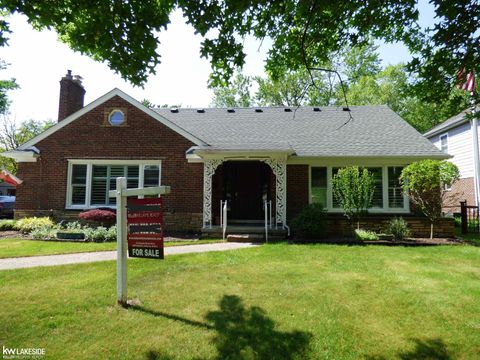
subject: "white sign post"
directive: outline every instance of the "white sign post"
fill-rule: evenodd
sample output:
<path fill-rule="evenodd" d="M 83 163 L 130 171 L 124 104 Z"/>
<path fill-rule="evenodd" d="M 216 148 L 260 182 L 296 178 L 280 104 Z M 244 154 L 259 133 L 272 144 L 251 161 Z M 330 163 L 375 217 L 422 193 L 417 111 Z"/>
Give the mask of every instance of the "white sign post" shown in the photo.
<path fill-rule="evenodd" d="M 127 181 L 125 177 L 118 177 L 116 180 L 116 190 L 112 190 L 108 193 L 110 197 L 116 197 L 116 201 L 117 211 L 116 216 L 117 238 L 117 302 L 121 305 L 125 307 L 127 306 L 127 256 L 128 252 L 127 243 L 127 197 L 132 196 L 155 195 L 170 194 L 170 186 L 164 186 L 144 188 L 127 189 Z"/>

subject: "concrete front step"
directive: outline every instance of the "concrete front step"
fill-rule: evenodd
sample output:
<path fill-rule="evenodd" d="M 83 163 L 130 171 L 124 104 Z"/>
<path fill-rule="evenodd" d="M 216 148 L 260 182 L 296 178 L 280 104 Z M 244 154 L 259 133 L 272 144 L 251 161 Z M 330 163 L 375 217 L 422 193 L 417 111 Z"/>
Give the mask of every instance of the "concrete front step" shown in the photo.
<path fill-rule="evenodd" d="M 246 242 L 265 241 L 265 228 L 257 226 L 228 226 L 226 232 L 228 242 L 229 241 L 237 241 L 241 242 L 242 240 Z M 202 229 L 202 237 L 222 237 L 223 233 L 222 228 L 218 226 L 215 226 L 211 228 L 206 228 Z M 284 229 L 277 228 L 279 229 L 269 229 L 268 233 L 269 239 L 274 240 L 281 240 L 287 238 L 287 231 Z M 229 240 L 234 238 L 238 238 L 238 240 Z"/>
<path fill-rule="evenodd" d="M 263 242 L 264 240 L 264 235 L 258 234 L 229 234 L 227 237 L 227 242 Z"/>

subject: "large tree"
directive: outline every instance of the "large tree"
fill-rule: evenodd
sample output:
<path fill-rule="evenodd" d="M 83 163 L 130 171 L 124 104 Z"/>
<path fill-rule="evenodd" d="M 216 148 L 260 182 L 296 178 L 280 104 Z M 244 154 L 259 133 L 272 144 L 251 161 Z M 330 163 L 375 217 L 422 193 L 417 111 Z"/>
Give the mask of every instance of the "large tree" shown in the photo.
<path fill-rule="evenodd" d="M 251 92 L 252 82 L 252 78 L 243 74 L 242 72 L 237 72 L 232 82 L 229 86 L 219 86 L 213 88 L 214 95 L 212 105 L 218 107 L 250 107 L 254 102 Z"/>
<path fill-rule="evenodd" d="M 0 115 L 1 115 L 5 114 L 8 110 L 10 103 L 7 93 L 8 91 L 13 90 L 18 88 L 18 84 L 16 83 L 15 79 L 11 78 L 12 79 L 0 79 Z M 0 70 L 4 70 L 6 68 L 7 64 L 2 60 L 0 60 Z M 1 31 L 1 21 L 0 23 L 0 33 Z"/>
<path fill-rule="evenodd" d="M 266 64 L 267 69 L 276 79 L 287 71 L 319 67 L 329 61 L 331 54 L 340 51 L 346 47 L 365 44 L 371 39 L 382 39 L 388 42 L 404 42 L 415 55 L 408 68 L 418 73 L 417 83 L 421 95 L 437 102 L 448 97 L 455 81 L 455 74 L 459 68 L 473 69 L 480 74 L 480 34 L 477 27 L 480 22 L 480 2 L 476 0 L 431 0 L 437 22 L 432 29 L 422 29 L 419 24 L 418 0 L 378 0 L 362 1 L 340 0 L 334 1 L 300 0 L 273 1 L 261 0 L 153 0 L 137 1 L 113 0 L 53 2 L 49 0 L 2 0 L 1 9 L 8 13 L 18 12 L 25 14 L 36 29 L 53 28 L 64 42 L 74 49 L 101 61 L 107 61 L 111 68 L 136 85 L 144 84 L 149 73 L 154 73 L 156 65 L 160 62 L 158 32 L 167 28 L 173 9 L 181 9 L 187 20 L 203 38 L 201 56 L 209 58 L 213 69 L 212 78 L 214 86 L 229 80 L 235 69 L 242 66 L 245 61 L 243 41 L 248 34 L 258 39 L 271 38 L 272 44 Z M 2 21 L 0 25 L 0 44 L 4 43 L 9 31 L 8 22 Z"/>
<path fill-rule="evenodd" d="M 15 160 L 1 156 L 3 152 L 15 149 L 32 138 L 38 135 L 52 126 L 56 124 L 53 120 L 43 121 L 39 121 L 31 120 L 25 121 L 21 124 L 19 126 L 12 117 L 7 113 L 0 116 L 0 168 L 6 169 L 16 175 L 17 168 L 17 164 Z"/>

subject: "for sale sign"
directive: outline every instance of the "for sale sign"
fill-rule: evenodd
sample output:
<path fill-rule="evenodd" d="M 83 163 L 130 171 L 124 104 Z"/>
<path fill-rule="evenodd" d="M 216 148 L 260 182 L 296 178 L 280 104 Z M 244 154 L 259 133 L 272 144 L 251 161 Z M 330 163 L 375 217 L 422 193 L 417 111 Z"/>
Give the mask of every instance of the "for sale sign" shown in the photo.
<path fill-rule="evenodd" d="M 151 198 L 143 199 L 129 198 L 127 201 L 127 215 L 128 233 L 127 237 L 128 243 L 128 252 L 130 257 L 151 258 L 164 259 L 163 240 L 163 211 L 162 198 Z"/>

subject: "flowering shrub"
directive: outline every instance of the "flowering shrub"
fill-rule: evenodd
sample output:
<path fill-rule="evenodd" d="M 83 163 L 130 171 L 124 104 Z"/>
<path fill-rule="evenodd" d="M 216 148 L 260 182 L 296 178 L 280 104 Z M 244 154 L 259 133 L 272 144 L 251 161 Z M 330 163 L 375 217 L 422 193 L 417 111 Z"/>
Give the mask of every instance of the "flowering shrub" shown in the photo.
<path fill-rule="evenodd" d="M 85 227 L 84 230 L 85 238 L 87 241 L 96 242 L 102 242 L 115 241 L 116 239 L 116 228 L 117 227 L 113 226 L 109 228 L 102 227 L 92 228 Z"/>
<path fill-rule="evenodd" d="M 51 228 L 55 227 L 53 222 L 50 218 L 46 217 L 26 217 L 17 221 L 15 225 L 15 228 L 23 233 L 31 233 L 33 230 L 41 228 Z"/>
<path fill-rule="evenodd" d="M 116 215 L 114 211 L 110 210 L 98 209 L 94 209 L 92 210 L 84 211 L 79 214 L 79 217 L 84 220 L 98 222 L 103 224 L 106 223 L 112 223 L 116 220 Z"/>

